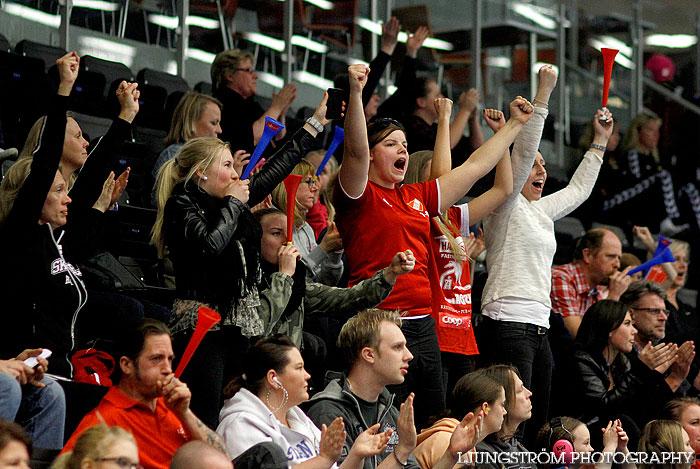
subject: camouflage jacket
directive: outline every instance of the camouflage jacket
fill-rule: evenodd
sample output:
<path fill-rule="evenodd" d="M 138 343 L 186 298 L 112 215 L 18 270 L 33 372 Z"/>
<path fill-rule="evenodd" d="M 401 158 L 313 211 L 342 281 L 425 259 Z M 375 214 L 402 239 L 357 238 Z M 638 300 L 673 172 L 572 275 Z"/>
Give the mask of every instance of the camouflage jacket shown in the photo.
<path fill-rule="evenodd" d="M 383 270 L 379 270 L 371 277 L 350 288 L 342 288 L 332 287 L 306 280 L 306 290 L 304 298 L 299 307 L 291 314 L 282 316 L 292 293 L 293 280 L 290 276 L 277 272 L 271 275 L 269 288 L 260 291 L 260 305 L 258 309 L 259 315 L 265 325 L 265 336 L 281 333 L 289 336 L 298 347 L 302 347 L 302 332 L 305 314 L 322 314 L 331 315 L 341 319 L 346 319 L 360 311 L 379 305 L 390 293 L 393 286 L 384 279 Z"/>

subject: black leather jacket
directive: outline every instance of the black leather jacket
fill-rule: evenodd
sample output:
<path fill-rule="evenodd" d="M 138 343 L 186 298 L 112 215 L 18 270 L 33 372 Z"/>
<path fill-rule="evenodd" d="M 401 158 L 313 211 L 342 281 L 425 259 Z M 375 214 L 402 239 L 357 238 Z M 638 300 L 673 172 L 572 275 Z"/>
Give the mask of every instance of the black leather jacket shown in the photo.
<path fill-rule="evenodd" d="M 250 195 L 248 205 L 231 196 L 220 199 L 214 198 L 201 189 L 193 182 L 176 186 L 165 207 L 163 229 L 165 242 L 167 246 L 175 269 L 177 298 L 197 300 L 214 306 L 222 315 L 231 311 L 232 301 L 240 296 L 239 281 L 243 275 L 247 285 L 254 285 L 259 271 L 262 228 L 248 208 L 260 203 L 291 171 L 312 146 L 315 140 L 306 130 L 302 129 L 266 163 L 262 170 L 250 179 Z M 242 260 L 239 248 L 232 240 L 240 240 L 244 255 Z"/>
<path fill-rule="evenodd" d="M 618 356 L 610 367 L 601 353 L 593 355 L 579 348 L 574 355 L 575 371 L 580 381 L 573 388 L 577 398 L 573 400 L 579 403 L 585 422 L 596 416 L 608 417 L 625 413 L 639 423 L 646 420 L 669 399 L 673 397 L 673 393 L 666 383 L 662 374 L 649 368 L 636 357 Z M 610 389 L 609 371 L 613 376 L 614 387 Z"/>

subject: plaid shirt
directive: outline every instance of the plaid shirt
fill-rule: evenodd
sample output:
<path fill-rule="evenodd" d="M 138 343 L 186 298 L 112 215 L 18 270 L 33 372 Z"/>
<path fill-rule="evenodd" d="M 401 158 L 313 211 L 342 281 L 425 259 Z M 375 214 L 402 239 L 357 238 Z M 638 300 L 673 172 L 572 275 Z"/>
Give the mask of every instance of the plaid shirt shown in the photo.
<path fill-rule="evenodd" d="M 552 279 L 551 298 L 553 311 L 565 317 L 576 316 L 583 316 L 587 309 L 595 303 L 606 296 L 595 285 L 592 289 L 588 284 L 584 276 L 582 268 L 578 262 L 568 264 L 565 264 L 552 269 Z"/>

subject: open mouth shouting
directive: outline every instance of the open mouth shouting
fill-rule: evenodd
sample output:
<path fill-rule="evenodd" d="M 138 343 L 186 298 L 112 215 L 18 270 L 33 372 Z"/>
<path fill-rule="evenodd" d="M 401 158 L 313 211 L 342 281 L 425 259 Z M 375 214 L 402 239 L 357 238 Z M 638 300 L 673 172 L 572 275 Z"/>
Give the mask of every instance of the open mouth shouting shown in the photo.
<path fill-rule="evenodd" d="M 540 191 L 544 190 L 543 189 L 544 183 L 545 182 L 543 178 L 539 179 L 537 179 L 532 182 L 533 187 L 537 190 Z"/>
<path fill-rule="evenodd" d="M 400 157 L 402 158 L 397 159 L 394 164 L 394 168 L 400 171 L 401 172 L 405 172 L 407 161 L 408 160 L 404 157 Z"/>

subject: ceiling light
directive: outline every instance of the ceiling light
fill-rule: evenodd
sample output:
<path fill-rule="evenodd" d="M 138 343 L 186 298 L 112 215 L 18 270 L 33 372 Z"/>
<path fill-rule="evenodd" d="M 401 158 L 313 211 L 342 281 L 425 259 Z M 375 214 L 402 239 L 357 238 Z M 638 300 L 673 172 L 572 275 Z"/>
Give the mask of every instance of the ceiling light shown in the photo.
<path fill-rule="evenodd" d="M 546 16 L 539 12 L 531 5 L 520 3 L 515 3 L 511 5 L 511 9 L 516 13 L 530 20 L 544 28 L 551 30 L 556 29 L 557 25 L 556 21 Z"/>
<path fill-rule="evenodd" d="M 645 38 L 645 44 L 651 46 L 657 46 L 671 48 L 686 48 L 695 45 L 698 41 L 697 37 L 692 35 L 680 34 L 669 35 L 665 34 L 653 34 Z"/>

